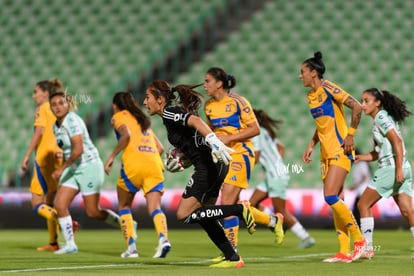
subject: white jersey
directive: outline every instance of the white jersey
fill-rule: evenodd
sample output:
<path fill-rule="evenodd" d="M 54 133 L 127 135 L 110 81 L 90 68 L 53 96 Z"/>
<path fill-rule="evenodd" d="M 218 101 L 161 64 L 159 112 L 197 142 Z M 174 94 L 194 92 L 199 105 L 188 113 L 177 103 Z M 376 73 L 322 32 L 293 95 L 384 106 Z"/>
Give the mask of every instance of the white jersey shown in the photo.
<path fill-rule="evenodd" d="M 83 145 L 83 152 L 79 158 L 72 164 L 71 168 L 75 170 L 79 166 L 94 162 L 100 159 L 98 151 L 90 139 L 88 131 L 84 122 L 77 114 L 73 112 L 69 112 L 65 117 L 61 125 L 59 127 L 56 122 L 53 126 L 53 130 L 56 140 L 57 145 L 62 149 L 66 161 L 70 157 L 72 150 L 71 138 L 78 135 L 82 135 Z"/>
<path fill-rule="evenodd" d="M 265 172 L 266 179 L 280 178 L 285 179 L 289 179 L 289 175 L 287 167 L 286 167 L 280 154 L 277 147 L 277 139 L 273 140 L 266 129 L 260 126 L 260 135 L 253 137 L 252 140 L 254 147 L 255 151 L 260 151 L 259 163 L 260 163 Z"/>
<path fill-rule="evenodd" d="M 395 129 L 398 135 L 402 141 L 403 147 L 403 165 L 406 161 L 406 151 L 403 138 L 401 134 L 399 126 L 385 110 L 380 110 L 376 115 L 374 119 L 373 132 L 374 141 L 375 145 L 375 151 L 379 153 L 378 160 L 378 167 L 381 168 L 388 166 L 395 167 L 395 156 L 391 142 L 387 139 L 386 135 L 390 130 Z"/>

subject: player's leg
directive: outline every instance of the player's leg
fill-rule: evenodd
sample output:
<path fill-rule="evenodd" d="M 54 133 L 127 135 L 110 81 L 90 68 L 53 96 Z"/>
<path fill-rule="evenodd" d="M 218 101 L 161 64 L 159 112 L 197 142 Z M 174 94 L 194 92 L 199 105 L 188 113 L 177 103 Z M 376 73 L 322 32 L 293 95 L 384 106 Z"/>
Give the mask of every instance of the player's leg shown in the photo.
<path fill-rule="evenodd" d="M 403 217 L 407 220 L 412 237 L 414 238 L 414 212 L 412 204 L 412 197 L 409 195 L 405 193 L 401 193 L 399 194 L 394 196 L 394 199 L 398 206 Z"/>
<path fill-rule="evenodd" d="M 138 257 L 138 252 L 136 246 L 136 241 L 137 237 L 134 228 L 133 218 L 131 209 L 132 203 L 136 192 L 130 192 L 123 189 L 119 186 L 117 186 L 118 207 L 119 213 L 119 223 L 127 245 L 127 250 L 121 254 L 121 257 L 126 258 L 133 258 Z"/>
<path fill-rule="evenodd" d="M 223 225 L 226 235 L 233 247 L 237 250 L 238 239 L 239 221 L 239 216 L 230 216 L 224 218 Z M 224 183 L 221 190 L 221 200 L 220 205 L 233 205 L 239 201 L 239 197 L 241 190 L 240 188 L 230 184 Z"/>
<path fill-rule="evenodd" d="M 146 194 L 145 199 L 146 197 L 147 206 L 149 214 L 152 218 L 154 225 L 156 231 L 159 239 L 157 248 L 153 258 L 163 258 L 167 255 L 171 248 L 171 245 L 168 239 L 168 233 L 167 220 L 165 215 L 161 208 L 161 198 L 162 194 L 161 191 L 154 190 Z"/>
<path fill-rule="evenodd" d="M 78 192 L 78 190 L 72 186 L 63 184 L 58 190 L 56 197 L 55 203 L 55 207 L 57 212 L 58 220 L 61 230 L 66 242 L 65 246 L 55 252 L 55 254 L 62 254 L 77 253 L 78 250 L 75 242 L 74 237 L 72 219 L 69 212 L 69 207 L 74 198 Z"/>

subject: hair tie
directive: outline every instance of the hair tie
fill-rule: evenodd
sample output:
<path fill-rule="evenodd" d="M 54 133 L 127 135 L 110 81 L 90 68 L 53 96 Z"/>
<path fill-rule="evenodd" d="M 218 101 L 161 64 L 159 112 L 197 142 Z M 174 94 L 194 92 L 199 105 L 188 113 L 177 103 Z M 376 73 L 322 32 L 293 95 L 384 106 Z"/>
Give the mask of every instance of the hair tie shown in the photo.
<path fill-rule="evenodd" d="M 172 88 L 171 86 L 171 91 L 172 93 L 178 90 L 175 89 L 177 88 L 173 86 Z"/>
<path fill-rule="evenodd" d="M 384 94 L 383 93 L 380 89 L 376 88 L 375 88 L 379 95 L 383 98 L 384 98 Z"/>
<path fill-rule="evenodd" d="M 230 74 L 227 75 L 227 80 L 230 81 L 231 81 L 232 77 L 232 75 Z"/>

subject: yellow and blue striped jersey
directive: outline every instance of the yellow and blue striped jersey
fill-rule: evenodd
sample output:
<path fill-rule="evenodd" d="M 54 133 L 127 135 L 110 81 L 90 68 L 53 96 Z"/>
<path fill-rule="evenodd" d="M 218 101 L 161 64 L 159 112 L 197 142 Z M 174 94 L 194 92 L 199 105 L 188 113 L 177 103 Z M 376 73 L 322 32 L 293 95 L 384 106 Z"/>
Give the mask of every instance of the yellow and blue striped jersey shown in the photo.
<path fill-rule="evenodd" d="M 337 85 L 329 81 L 325 80 L 319 88 L 315 91 L 310 91 L 307 96 L 310 110 L 316 124 L 317 131 L 321 146 L 321 159 L 328 159 L 333 158 L 344 149 L 340 146 L 348 133 L 348 129 L 344 113 L 344 103 L 350 95 Z"/>
<path fill-rule="evenodd" d="M 40 167 L 46 166 L 48 164 L 53 164 L 54 156 L 57 152 L 63 151 L 57 146 L 54 133 L 53 132 L 53 126 L 56 120 L 56 118 L 52 112 L 50 108 L 50 102 L 46 102 L 40 106 L 36 108 L 35 115 L 34 127 L 44 127 L 43 134 L 37 146 L 36 151 L 36 161 Z"/>
<path fill-rule="evenodd" d="M 124 149 L 123 148 L 122 162 L 124 166 L 135 166 L 138 164 L 150 164 L 159 163 L 162 168 L 162 161 L 156 146 L 154 135 L 150 127 L 146 131 L 142 131 L 141 127 L 133 115 L 127 110 L 122 110 L 122 111 L 115 113 L 112 118 L 111 122 L 114 128 L 117 139 L 119 139 L 120 135 L 117 130 L 123 125 L 127 126 L 130 134 L 130 138 L 128 143 Z"/>
<path fill-rule="evenodd" d="M 235 93 L 228 93 L 223 99 L 219 100 L 212 98 L 207 101 L 205 105 L 205 111 L 208 125 L 210 126 L 216 135 L 229 135 L 237 133 L 245 129 L 248 125 L 257 121 L 250 103 L 243 97 Z M 254 148 L 251 139 L 248 139 L 242 142 L 233 142 L 227 145 L 235 150 L 235 153 L 247 153 L 251 156 L 254 156 Z"/>

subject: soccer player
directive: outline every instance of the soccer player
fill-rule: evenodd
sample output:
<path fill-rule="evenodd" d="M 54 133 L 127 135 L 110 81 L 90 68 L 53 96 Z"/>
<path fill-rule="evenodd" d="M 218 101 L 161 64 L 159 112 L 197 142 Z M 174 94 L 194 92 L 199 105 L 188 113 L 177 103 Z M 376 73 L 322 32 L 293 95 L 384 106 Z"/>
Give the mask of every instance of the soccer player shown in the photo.
<path fill-rule="evenodd" d="M 372 131 L 374 140 L 374 148 L 370 153 L 357 155 L 356 158 L 359 161 L 372 161 L 377 160 L 377 169 L 371 182 L 362 195 L 358 204 L 358 208 L 361 216 L 361 229 L 364 236 L 368 241 L 367 249 L 362 258 L 371 258 L 374 256 L 373 243 L 374 219 L 372 215 L 372 206 L 383 197 L 388 197 L 392 196 L 399 208 L 402 215 L 408 222 L 413 239 L 414 237 L 414 211 L 412 205 L 412 171 L 410 163 L 406 158 L 406 149 L 399 125 L 412 113 L 407 108 L 406 103 L 396 96 L 387 91 L 375 88 L 371 88 L 363 92 L 362 97 L 362 108 L 365 114 L 372 117 L 374 119 Z"/>
<path fill-rule="evenodd" d="M 113 98 L 113 110 L 114 114 L 112 118 L 111 123 L 114 128 L 118 142 L 112 153 L 105 164 L 105 172 L 109 175 L 115 157 L 122 151 L 122 165 L 117 184 L 118 204 L 121 228 L 127 244 L 127 249 L 120 257 L 127 258 L 139 257 L 135 242 L 136 238 L 135 232 L 135 228 L 131 211 L 132 202 L 136 193 L 142 188 L 147 204 L 147 208 L 150 216 L 152 217 L 159 240 L 154 258 L 164 258 L 171 249 L 171 245 L 168 239 L 167 221 L 164 213 L 161 208 L 161 197 L 164 191 L 163 181 L 164 181 L 162 161 L 160 155 L 163 151 L 163 147 L 155 135 L 150 127 L 150 120 L 141 109 L 136 102 L 132 94 L 128 92 L 117 92 Z"/>
<path fill-rule="evenodd" d="M 265 174 L 265 180 L 257 186 L 250 198 L 251 205 L 259 209 L 259 204 L 268 197 L 271 198 L 274 210 L 279 212 L 283 215 L 286 226 L 300 239 L 299 248 L 308 248 L 314 246 L 315 240 L 309 234 L 299 221 L 286 208 L 286 192 L 288 184 L 289 176 L 282 158 L 284 153 L 285 148 L 278 138 L 279 132 L 279 127 L 282 121 L 273 119 L 264 111 L 260 109 L 254 109 L 254 113 L 260 126 L 260 135 L 253 137 L 252 140 L 255 151 L 255 162 L 261 165 Z"/>
<path fill-rule="evenodd" d="M 46 219 L 49 235 L 49 244 L 37 248 L 38 251 L 54 251 L 59 249 L 58 236 L 59 225 L 57 221 L 57 217 L 56 211 L 53 206 L 59 181 L 53 179 L 51 176 L 54 170 L 62 164 L 63 156 L 62 150 L 57 146 L 52 128 L 56 118 L 50 109 L 49 96 L 52 92 L 63 87 L 62 82 L 57 78 L 52 80 L 42 80 L 35 85 L 32 98 L 34 99 L 36 106 L 34 126 L 34 133 L 32 137 L 28 148 L 21 162 L 21 169 L 26 172 L 29 168 L 29 161 L 31 153 L 35 150 L 35 159 L 33 171 L 33 175 L 30 186 L 30 191 L 32 195 L 32 207 L 35 212 Z M 77 229 L 77 222 L 74 220 L 74 229 Z"/>
<path fill-rule="evenodd" d="M 323 189 L 324 196 L 326 203 L 330 205 L 333 215 L 335 227 L 340 246 L 340 250 L 333 257 L 322 260 L 325 262 L 343 262 L 348 263 L 360 258 L 364 251 L 367 241 L 362 235 L 360 230 L 349 208 L 341 198 L 343 193 L 345 179 L 350 169 L 353 160 L 354 140 L 354 135 L 360 120 L 362 109 L 360 103 L 340 87 L 332 82 L 322 78 L 325 71 L 325 65 L 322 60 L 322 56 L 321 52 L 316 52 L 313 57 L 309 58 L 302 63 L 299 77 L 302 81 L 304 86 L 312 88 L 307 95 L 310 110 L 316 125 L 314 134 L 301 158 L 305 164 L 312 162 L 311 155 L 316 144 L 320 142 L 321 153 L 320 162 L 322 179 L 324 184 Z M 344 105 L 352 110 L 352 116 L 349 129 L 347 126 L 344 111 Z M 350 244 L 350 238 L 348 232 L 352 235 L 354 246 L 353 256 L 351 255 Z"/>
<path fill-rule="evenodd" d="M 205 105 L 205 111 L 207 123 L 221 141 L 227 146 L 233 149 L 232 158 L 230 162 L 229 171 L 224 181 L 221 191 L 221 204 L 234 204 L 238 202 L 241 190 L 248 188 L 251 173 L 255 163 L 254 150 L 251 138 L 260 133 L 260 128 L 250 104 L 247 99 L 229 90 L 236 86 L 236 80 L 234 76 L 226 73 L 223 69 L 216 67 L 212 67 L 206 71 L 204 82 L 204 88 L 207 94 L 210 98 Z M 282 226 L 283 222 L 283 216 L 279 213 L 271 216 L 253 207 L 252 212 L 256 223 L 264 225 L 273 229 L 276 237 L 276 241 L 278 244 L 282 243 L 284 235 Z M 237 251 L 239 221 L 237 216 L 224 218 L 224 228 L 227 236 Z"/>
<path fill-rule="evenodd" d="M 55 201 L 55 206 L 61 230 L 66 241 L 65 246 L 56 251 L 55 254 L 62 254 L 77 253 L 78 249 L 74 239 L 73 233 L 72 220 L 68 209 L 72 201 L 80 190 L 82 194 L 87 216 L 103 220 L 109 224 L 119 227 L 119 218 L 117 214 L 110 210 L 102 210 L 99 206 L 99 195 L 104 176 L 104 168 L 97 149 L 92 142 L 84 122 L 76 113 L 71 110 L 76 110 L 76 104 L 70 95 L 63 91 L 59 91 L 50 95 L 49 99 L 52 112 L 56 116 L 57 120 L 53 126 L 53 132 L 58 146 L 63 150 L 64 158 L 63 164 L 52 173 L 52 178 L 59 181 L 59 187 Z"/>
<path fill-rule="evenodd" d="M 244 267 L 244 262 L 231 245 L 224 232 L 219 220 L 225 217 L 236 215 L 242 217 L 250 234 L 253 234 L 255 225 L 251 215 L 250 204 L 247 200 L 239 204 L 217 206 L 214 205 L 219 194 L 220 188 L 228 170 L 228 165 L 231 158 L 229 154 L 232 150 L 224 145 L 201 118 L 197 114 L 202 101 L 201 94 L 193 89 L 198 86 L 179 85 L 173 88 L 167 81 L 156 80 L 147 87 L 144 103 L 150 115 L 160 115 L 166 128 L 169 142 L 176 148 L 181 150 L 194 166 L 194 172 L 187 184 L 184 191 L 177 210 L 177 219 L 186 224 L 198 222 L 225 257 L 211 267 Z"/>

